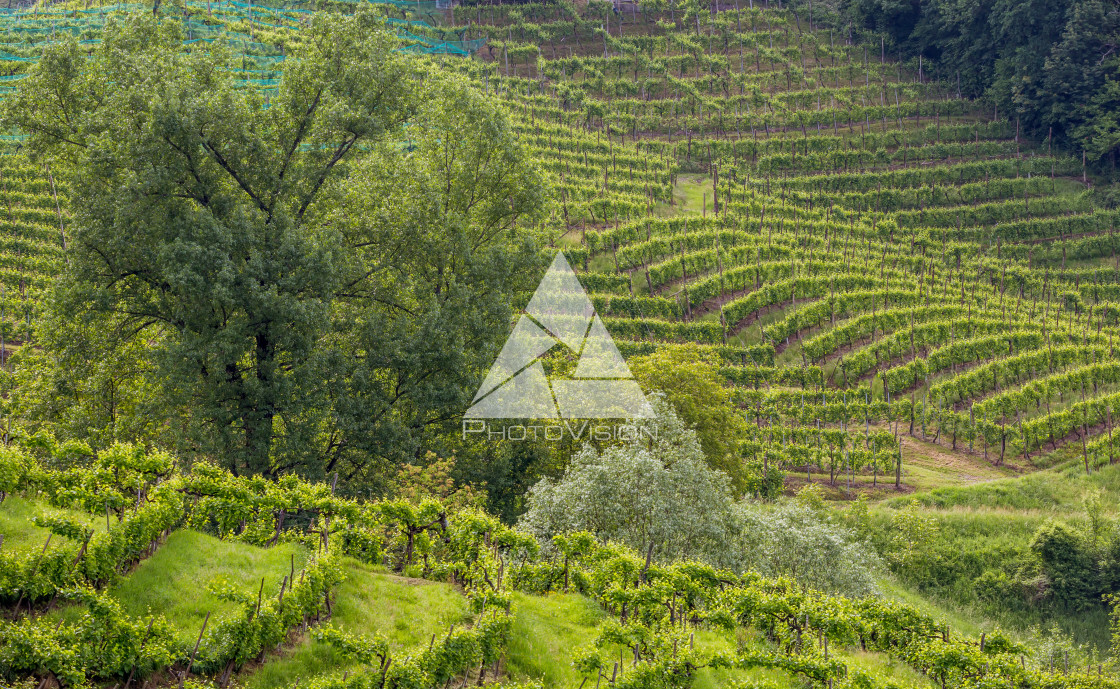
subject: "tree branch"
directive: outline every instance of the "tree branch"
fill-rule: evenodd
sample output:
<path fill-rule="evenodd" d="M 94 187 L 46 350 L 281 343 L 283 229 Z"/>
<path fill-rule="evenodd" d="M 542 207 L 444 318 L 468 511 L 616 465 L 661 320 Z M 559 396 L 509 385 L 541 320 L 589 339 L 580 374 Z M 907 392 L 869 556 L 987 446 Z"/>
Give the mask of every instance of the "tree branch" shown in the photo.
<path fill-rule="evenodd" d="M 271 210 L 266 206 L 260 198 L 248 185 L 209 141 L 202 139 L 202 146 L 208 151 L 214 159 L 237 183 L 242 190 L 255 202 L 259 209 L 267 215 L 267 222 L 270 222 L 272 218 Z"/>

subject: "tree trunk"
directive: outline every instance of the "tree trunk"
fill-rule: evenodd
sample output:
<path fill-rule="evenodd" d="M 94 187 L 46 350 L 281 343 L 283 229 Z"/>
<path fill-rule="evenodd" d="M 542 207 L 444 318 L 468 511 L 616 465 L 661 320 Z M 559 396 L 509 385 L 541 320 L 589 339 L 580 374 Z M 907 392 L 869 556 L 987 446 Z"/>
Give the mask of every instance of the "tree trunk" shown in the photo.
<path fill-rule="evenodd" d="M 258 392 L 254 397 L 255 404 L 242 410 L 244 427 L 245 449 L 245 462 L 248 473 L 256 475 L 271 475 L 272 471 L 270 453 L 275 410 L 270 401 L 275 384 L 276 360 L 276 346 L 266 333 L 258 333 L 256 337 L 256 380 Z M 246 396 L 242 396 L 245 402 L 249 401 Z"/>

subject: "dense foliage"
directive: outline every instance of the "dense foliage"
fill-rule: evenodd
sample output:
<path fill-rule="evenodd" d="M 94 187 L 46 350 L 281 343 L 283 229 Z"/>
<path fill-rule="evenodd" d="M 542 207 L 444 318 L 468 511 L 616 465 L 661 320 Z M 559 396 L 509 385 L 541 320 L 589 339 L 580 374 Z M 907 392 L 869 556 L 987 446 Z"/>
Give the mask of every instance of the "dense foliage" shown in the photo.
<path fill-rule="evenodd" d="M 114 377 L 94 377 L 79 387 L 46 386 L 43 413 L 69 414 L 70 403 L 85 408 L 71 428 L 110 426 L 97 440 L 160 438 L 165 444 L 221 460 L 238 472 L 273 475 L 292 470 L 319 477 L 336 470 L 354 483 L 384 468 L 376 462 L 399 462 L 418 455 L 421 439 L 462 410 L 506 330 L 510 294 L 525 287 L 523 270 L 538 265 L 531 224 L 543 198 L 535 173 L 493 100 L 452 74 L 423 75 L 423 63 L 394 51 L 395 41 L 371 11 L 317 22 L 304 33 L 277 95 L 265 109 L 260 94 L 239 89 L 230 55 L 220 50 L 182 53 L 178 25 L 134 15 L 110 27 L 90 58 L 75 39 L 52 44 L 5 106 L 6 122 L 28 133 L 30 150 L 41 159 L 65 161 L 70 172 L 76 227 L 54 308 L 59 310 L 54 357 L 28 367 L 51 380 L 50 367 L 84 362 L 83 370 L 111 368 Z M 89 332 L 104 347 L 93 361 L 74 350 L 90 346 Z M 172 423 L 153 429 L 136 418 L 153 416 Z"/>
<path fill-rule="evenodd" d="M 589 446 L 576 453 L 561 479 L 555 481 L 545 478 L 530 489 L 527 512 L 518 521 L 521 527 L 547 544 L 554 535 L 586 530 L 602 540 L 620 542 L 662 563 L 680 559 L 720 560 L 728 533 L 731 496 L 727 475 L 708 467 L 695 432 L 685 426 L 665 400 L 654 398 L 653 403 L 658 419 L 641 425 L 656 437 L 641 434 L 619 445 L 605 448 L 601 452 Z"/>
<path fill-rule="evenodd" d="M 907 58 L 921 55 L 934 62 L 926 66 L 929 75 L 959 87 L 964 95 L 990 97 L 1004 114 L 1020 120 L 1024 131 L 1041 138 L 1052 136 L 1095 160 L 1104 160 L 1114 167 L 1120 149 L 1120 78 L 1120 6 L 1109 0 L 1053 0 L 1030 2 L 991 0 L 964 3 L 953 0 L 930 0 L 899 2 L 895 0 L 839 0 L 837 4 L 844 19 L 891 36 L 892 42 Z"/>
<path fill-rule="evenodd" d="M 871 549 L 842 527 L 831 524 L 823 514 L 794 504 L 770 507 L 755 502 L 733 500 L 725 474 L 706 467 L 695 431 L 682 425 L 672 408 L 660 398 L 653 398 L 658 420 L 646 426 L 656 438 L 643 437 L 599 451 L 587 446 L 576 455 L 560 480 L 543 479 L 530 490 L 527 512 L 520 518 L 519 527 L 533 534 L 547 546 L 553 537 L 575 531 L 586 531 L 601 540 L 621 543 L 659 563 L 691 558 L 739 572 L 753 571 L 772 576 L 787 576 L 809 587 L 835 594 L 860 596 L 874 592 L 878 562 Z"/>

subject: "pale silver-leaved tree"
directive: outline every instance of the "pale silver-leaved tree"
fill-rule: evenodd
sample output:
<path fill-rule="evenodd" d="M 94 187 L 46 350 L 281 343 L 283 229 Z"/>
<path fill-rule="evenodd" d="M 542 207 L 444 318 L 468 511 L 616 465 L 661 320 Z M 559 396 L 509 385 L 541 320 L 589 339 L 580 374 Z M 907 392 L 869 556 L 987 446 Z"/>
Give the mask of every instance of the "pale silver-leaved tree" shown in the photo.
<path fill-rule="evenodd" d="M 707 558 L 729 534 L 732 499 L 727 475 L 708 466 L 694 431 L 686 427 L 660 395 L 649 397 L 657 418 L 642 424 L 656 433 L 655 441 L 644 432 L 631 441 L 599 451 L 588 445 L 575 455 L 564 476 L 558 481 L 543 479 L 531 489 L 527 511 L 520 521 L 521 527 L 544 541 L 559 533 L 587 530 L 602 540 L 618 541 L 660 561 L 682 558 Z"/>
<path fill-rule="evenodd" d="M 560 480 L 543 479 L 530 490 L 527 510 L 518 524 L 548 547 L 551 537 L 558 534 L 587 530 L 601 540 L 619 542 L 658 562 L 692 558 L 738 572 L 752 570 L 770 576 L 789 576 L 805 587 L 855 597 L 876 593 L 875 574 L 882 569 L 874 551 L 845 528 L 830 521 L 825 513 L 794 503 L 770 504 L 733 500 L 728 475 L 708 465 L 694 430 L 685 425 L 660 394 L 649 397 L 657 417 L 641 425 L 654 433 L 640 433 L 636 439 L 600 450 L 587 445 L 576 455 Z"/>

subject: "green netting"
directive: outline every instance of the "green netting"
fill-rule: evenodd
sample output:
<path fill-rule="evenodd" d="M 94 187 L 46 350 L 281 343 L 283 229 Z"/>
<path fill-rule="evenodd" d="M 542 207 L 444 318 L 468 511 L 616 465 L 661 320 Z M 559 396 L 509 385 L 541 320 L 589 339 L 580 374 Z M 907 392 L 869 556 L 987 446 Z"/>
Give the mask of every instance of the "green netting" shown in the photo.
<path fill-rule="evenodd" d="M 241 8 L 251 8 L 255 11 L 262 9 L 277 12 L 291 12 L 311 14 L 313 10 L 306 8 L 302 8 L 292 7 L 286 4 L 280 7 L 269 5 L 251 4 L 234 0 L 230 0 L 220 4 Z M 296 3 L 300 5 L 305 3 Z"/>
<path fill-rule="evenodd" d="M 462 41 L 452 41 L 447 43 L 449 43 L 457 46 L 469 53 L 476 52 L 486 45 L 487 39 L 474 39 Z"/>
<path fill-rule="evenodd" d="M 227 43 L 231 48 L 237 49 L 244 53 L 244 57 L 251 57 L 255 59 L 260 59 L 270 57 L 274 57 L 281 60 L 284 59 L 284 55 L 277 55 L 269 56 L 253 54 L 251 51 L 257 50 L 268 51 L 273 51 L 277 49 L 276 47 L 268 44 L 247 40 L 228 40 Z M 212 37 L 184 40 L 184 44 L 211 43 L 224 39 L 225 36 Z"/>
<path fill-rule="evenodd" d="M 411 20 L 388 17 L 386 21 L 389 25 L 415 27 L 416 29 L 431 32 L 440 36 L 440 40 L 446 41 L 446 36 L 451 35 L 458 36 L 459 41 L 462 41 L 463 36 L 469 27 L 438 27 L 421 20 Z"/>
<path fill-rule="evenodd" d="M 307 2 L 273 2 L 265 5 L 237 0 L 219 0 L 215 2 L 190 0 L 183 6 L 190 12 L 183 23 L 186 45 L 223 41 L 241 57 L 240 84 L 267 94 L 278 91 L 281 75 L 279 67 L 285 57 L 278 46 L 256 40 L 252 34 L 230 27 L 248 25 L 284 30 L 298 31 L 306 25 L 306 17 L 314 10 L 294 6 Z M 39 59 L 41 47 L 69 34 L 81 38 L 80 45 L 89 46 L 100 44 L 99 35 L 114 12 L 150 11 L 150 7 L 137 3 L 116 3 L 96 8 L 67 10 L 35 8 L 0 9 L 0 63 L 9 65 L 8 71 L 16 73 L 0 77 L 0 96 L 15 89 L 15 82 L 24 76 L 22 63 L 34 63 Z M 399 50 L 407 52 L 467 56 L 484 46 L 485 39 L 461 40 L 466 29 L 438 27 L 440 16 L 434 16 L 432 23 L 418 19 L 385 18 L 407 44 Z M 335 0 L 350 3 L 364 2 L 395 6 L 415 17 L 440 10 L 438 3 L 428 0 Z M 169 16 L 177 18 L 178 9 L 168 8 Z M 460 40 L 446 40 L 455 35 Z"/>
<path fill-rule="evenodd" d="M 183 23 L 183 25 L 186 31 L 204 35 L 223 35 L 227 33 L 223 25 L 214 25 L 196 21 L 189 20 Z"/>
<path fill-rule="evenodd" d="M 415 42 L 414 45 L 406 46 L 404 50 L 414 52 L 467 55 L 480 49 L 485 43 L 486 39 L 476 39 L 468 41 L 446 41 L 417 35 L 407 31 L 401 31 L 401 37 Z"/>
<path fill-rule="evenodd" d="M 77 10 L 78 12 L 87 14 L 111 12 L 116 11 L 129 11 L 144 8 L 143 4 L 137 3 L 123 4 L 119 4 L 101 6 L 97 8 L 92 8 Z"/>
<path fill-rule="evenodd" d="M 420 12 L 433 12 L 442 11 L 447 8 L 438 6 L 441 4 L 431 0 L 420 0 L 416 1 L 404 0 L 334 0 L 336 1 L 356 4 L 368 2 L 371 4 L 383 4 L 392 5 L 402 9 L 413 10 Z"/>
<path fill-rule="evenodd" d="M 432 45 L 414 44 L 400 48 L 400 52 L 408 52 L 422 54 L 444 54 L 467 55 L 466 52 L 448 44 Z"/>

